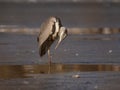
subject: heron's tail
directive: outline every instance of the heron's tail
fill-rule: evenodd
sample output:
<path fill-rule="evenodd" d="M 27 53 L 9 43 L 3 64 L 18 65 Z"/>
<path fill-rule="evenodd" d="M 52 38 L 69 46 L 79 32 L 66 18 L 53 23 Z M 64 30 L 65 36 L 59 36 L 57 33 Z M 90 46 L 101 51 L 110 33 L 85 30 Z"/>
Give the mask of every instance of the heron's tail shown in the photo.
<path fill-rule="evenodd" d="M 39 53 L 40 57 L 41 57 L 46 54 L 46 53 L 48 50 L 48 48 L 46 46 L 42 45 L 39 49 Z"/>
<path fill-rule="evenodd" d="M 45 52 L 40 49 L 42 48 L 39 48 L 39 54 L 41 58 L 45 53 Z"/>

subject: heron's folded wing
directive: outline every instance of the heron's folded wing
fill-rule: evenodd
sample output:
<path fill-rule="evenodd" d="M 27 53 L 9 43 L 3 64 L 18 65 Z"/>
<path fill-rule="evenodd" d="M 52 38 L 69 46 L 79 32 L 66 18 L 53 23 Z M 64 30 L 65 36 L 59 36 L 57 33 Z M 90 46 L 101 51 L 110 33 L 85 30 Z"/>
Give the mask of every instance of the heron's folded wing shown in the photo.
<path fill-rule="evenodd" d="M 52 31 L 54 23 L 47 21 L 43 23 L 40 28 L 39 39 L 39 45 L 41 46 L 48 38 L 52 33 Z"/>

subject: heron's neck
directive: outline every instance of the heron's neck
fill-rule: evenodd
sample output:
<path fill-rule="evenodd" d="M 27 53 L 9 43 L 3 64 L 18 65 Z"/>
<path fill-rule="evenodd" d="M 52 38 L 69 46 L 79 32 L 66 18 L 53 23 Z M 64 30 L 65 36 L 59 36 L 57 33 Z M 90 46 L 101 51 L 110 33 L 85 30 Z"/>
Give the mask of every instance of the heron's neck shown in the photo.
<path fill-rule="evenodd" d="M 57 21 L 55 24 L 55 32 L 53 34 L 53 38 L 54 38 L 58 37 L 59 29 L 59 23 Z"/>

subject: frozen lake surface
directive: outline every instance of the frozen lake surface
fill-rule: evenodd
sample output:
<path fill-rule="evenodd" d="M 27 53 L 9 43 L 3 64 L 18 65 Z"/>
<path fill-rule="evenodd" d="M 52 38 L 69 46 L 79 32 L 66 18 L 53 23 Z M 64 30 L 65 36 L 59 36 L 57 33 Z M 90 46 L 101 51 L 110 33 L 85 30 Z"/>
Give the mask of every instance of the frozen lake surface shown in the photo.
<path fill-rule="evenodd" d="M 0 33 L 0 85 L 0 89 L 3 90 L 36 90 L 51 90 L 55 89 L 60 90 L 79 90 L 77 89 L 86 90 L 119 90 L 120 86 L 119 84 L 120 82 L 120 60 L 119 62 L 120 56 L 120 41 L 119 43 L 120 36 L 119 34 L 103 35 L 69 35 L 66 39 L 59 47 L 57 50 L 54 50 L 54 44 L 51 49 L 52 51 L 52 65 L 49 65 L 48 62 L 47 55 L 42 58 L 40 58 L 38 52 L 38 48 L 36 39 L 36 35 L 15 34 L 7 33 Z"/>

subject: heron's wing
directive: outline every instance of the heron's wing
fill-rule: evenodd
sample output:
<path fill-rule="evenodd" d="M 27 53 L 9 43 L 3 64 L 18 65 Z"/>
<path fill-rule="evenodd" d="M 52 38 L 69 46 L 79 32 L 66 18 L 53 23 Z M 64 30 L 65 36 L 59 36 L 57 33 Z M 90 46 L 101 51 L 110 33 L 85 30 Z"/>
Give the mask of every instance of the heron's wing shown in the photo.
<path fill-rule="evenodd" d="M 51 45 L 54 41 L 50 35 L 47 40 L 39 47 L 39 55 L 42 57 L 48 50 Z"/>
<path fill-rule="evenodd" d="M 40 28 L 39 39 L 38 39 L 40 47 L 44 42 L 45 42 L 52 33 L 54 23 L 49 21 L 48 19 L 47 21 L 42 24 Z"/>

